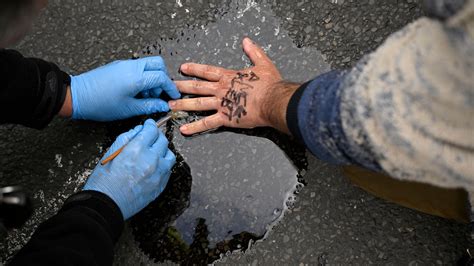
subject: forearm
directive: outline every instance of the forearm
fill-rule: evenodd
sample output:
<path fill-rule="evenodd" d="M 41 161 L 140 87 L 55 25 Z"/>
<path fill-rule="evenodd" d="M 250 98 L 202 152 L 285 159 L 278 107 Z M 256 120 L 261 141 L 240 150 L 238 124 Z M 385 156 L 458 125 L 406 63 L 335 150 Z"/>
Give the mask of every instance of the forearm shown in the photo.
<path fill-rule="evenodd" d="M 59 69 L 55 64 L 38 59 L 30 58 L 26 58 L 16 51 L 0 49 L 0 84 L 3 84 L 0 88 L 0 123 L 14 123 L 36 128 L 41 128 L 47 125 L 55 115 L 57 115 L 63 106 L 67 95 L 67 88 L 70 84 L 70 77 Z M 67 116 L 67 111 L 63 113 Z"/>
<path fill-rule="evenodd" d="M 40 225 L 28 243 L 12 260 L 11 265 L 70 265 L 74 264 L 85 265 L 112 265 L 113 259 L 113 249 L 116 242 L 121 233 L 123 226 L 123 217 L 120 210 L 114 202 L 104 194 L 98 192 L 88 191 L 83 191 L 69 198 L 58 214 Z"/>

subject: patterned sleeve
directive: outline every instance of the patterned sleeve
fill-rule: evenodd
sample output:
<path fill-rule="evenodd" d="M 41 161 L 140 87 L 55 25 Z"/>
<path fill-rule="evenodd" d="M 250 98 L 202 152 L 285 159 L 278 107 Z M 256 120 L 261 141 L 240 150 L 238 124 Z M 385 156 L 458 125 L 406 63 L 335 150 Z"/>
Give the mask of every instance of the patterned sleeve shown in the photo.
<path fill-rule="evenodd" d="M 456 188 L 461 187 L 470 192 L 471 204 L 474 190 L 474 0 L 469 0 L 457 14 L 444 21 L 426 18 L 421 18 L 388 38 L 375 52 L 362 59 L 356 67 L 347 72 L 336 71 L 325 74 L 302 86 L 290 101 L 287 116 L 287 123 L 293 135 L 302 139 L 306 146 L 320 159 L 337 164 L 354 164 L 384 172 L 396 178 L 428 183 L 444 187 Z"/>

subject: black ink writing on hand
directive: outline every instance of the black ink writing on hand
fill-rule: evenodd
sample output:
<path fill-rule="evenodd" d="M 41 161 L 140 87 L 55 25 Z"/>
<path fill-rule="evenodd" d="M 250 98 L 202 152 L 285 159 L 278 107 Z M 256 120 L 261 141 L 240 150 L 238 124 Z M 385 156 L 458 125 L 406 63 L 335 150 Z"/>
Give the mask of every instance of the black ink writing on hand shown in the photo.
<path fill-rule="evenodd" d="M 235 117 L 237 124 L 242 117 L 247 115 L 247 101 L 248 95 L 247 90 L 255 88 L 246 82 L 251 82 L 258 81 L 259 77 L 253 72 L 251 71 L 248 73 L 244 73 L 238 72 L 236 76 L 231 81 L 231 88 L 227 91 L 226 95 L 222 98 L 221 107 L 223 107 L 227 110 L 222 112 L 229 118 L 229 121 L 232 121 Z"/>

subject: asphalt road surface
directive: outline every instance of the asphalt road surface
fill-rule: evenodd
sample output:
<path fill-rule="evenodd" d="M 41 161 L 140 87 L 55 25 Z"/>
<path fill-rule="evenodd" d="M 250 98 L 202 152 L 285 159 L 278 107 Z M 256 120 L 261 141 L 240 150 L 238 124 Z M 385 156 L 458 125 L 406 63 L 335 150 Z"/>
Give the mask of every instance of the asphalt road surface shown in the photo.
<path fill-rule="evenodd" d="M 271 27 L 283 29 L 297 49 L 317 51 L 325 61 L 317 63 L 332 68 L 350 67 L 383 42 L 386 37 L 424 14 L 416 0 L 303 0 L 259 1 L 175 0 L 160 1 L 142 0 L 52 0 L 27 37 L 15 47 L 25 55 L 53 61 L 73 75 L 89 70 L 114 60 L 130 58 L 150 44 L 179 37 L 184 29 L 205 27 L 217 23 L 225 12 L 238 15 L 248 6 L 263 9 L 274 18 Z M 407 209 L 376 198 L 349 183 L 338 168 L 319 161 L 307 153 L 308 165 L 305 176 L 306 185 L 298 195 L 294 206 L 263 240 L 256 243 L 245 253 L 234 253 L 222 259 L 221 264 L 299 264 L 388 264 L 392 265 L 409 264 L 454 264 L 465 248 L 474 245 L 469 238 L 467 226 Z M 55 213 L 69 195 L 78 190 L 101 156 L 122 124 L 112 123 L 106 124 L 55 119 L 47 128 L 41 131 L 10 125 L 0 126 L 0 185 L 23 184 L 34 197 L 36 212 L 23 228 L 11 232 L 2 250 L 2 261 L 6 260 L 25 243 L 38 224 Z M 143 253 L 135 242 L 132 230 L 127 227 L 117 247 L 116 265 L 152 264 L 153 260 Z M 274 50 L 271 55 L 276 62 L 283 61 L 285 54 Z M 313 77 L 309 66 L 303 77 Z M 225 44 L 216 40 L 216 48 Z M 238 1 L 237 10 L 231 10 Z"/>

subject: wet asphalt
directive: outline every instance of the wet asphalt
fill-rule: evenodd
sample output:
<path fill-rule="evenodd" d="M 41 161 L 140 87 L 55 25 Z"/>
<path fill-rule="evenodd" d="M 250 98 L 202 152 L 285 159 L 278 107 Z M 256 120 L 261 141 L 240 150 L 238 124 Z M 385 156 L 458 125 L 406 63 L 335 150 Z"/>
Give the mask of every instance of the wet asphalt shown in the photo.
<path fill-rule="evenodd" d="M 306 185 L 299 194 L 294 206 L 268 235 L 266 239 L 253 245 L 246 253 L 236 253 L 224 258 L 221 263 L 234 264 L 352 264 L 452 264 L 466 247 L 471 246 L 466 226 L 450 221 L 416 212 L 376 198 L 350 184 L 338 168 L 324 163 L 307 154 L 309 165 L 305 175 Z M 125 59 L 161 38 L 177 38 L 184 28 L 213 24 L 229 2 L 213 0 L 186 1 L 110 0 L 90 1 L 54 0 L 40 17 L 29 35 L 15 47 L 25 55 L 53 61 L 72 74 L 77 74 L 117 59 Z M 83 122 L 55 119 L 46 129 L 39 131 L 11 125 L 0 126 L 0 185 L 23 184 L 33 196 L 37 207 L 35 213 L 24 228 L 12 232 L 1 252 L 3 261 L 23 245 L 39 223 L 55 213 L 68 195 L 78 190 L 110 141 L 114 124 Z M 295 45 L 301 49 L 310 48 L 318 50 L 331 68 L 351 67 L 365 54 L 375 49 L 389 34 L 424 14 L 417 1 L 367 0 L 337 0 L 299 1 L 265 1 Z M 134 244 L 132 232 L 127 228 L 117 248 L 116 265 L 149 264 L 153 262 Z M 258 6 L 260 1 L 250 1 Z"/>

